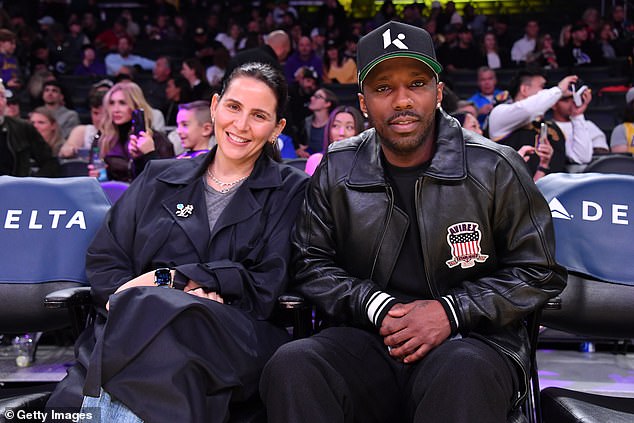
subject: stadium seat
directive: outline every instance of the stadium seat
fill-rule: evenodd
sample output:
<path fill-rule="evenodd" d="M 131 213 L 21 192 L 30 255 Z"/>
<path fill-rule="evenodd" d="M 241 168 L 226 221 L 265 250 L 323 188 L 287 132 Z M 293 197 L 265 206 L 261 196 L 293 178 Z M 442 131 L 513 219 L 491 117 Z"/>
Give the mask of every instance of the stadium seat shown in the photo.
<path fill-rule="evenodd" d="M 67 311 L 52 310 L 44 308 L 44 299 L 47 294 L 60 289 L 87 285 L 87 278 L 85 272 L 85 251 L 102 222 L 110 204 L 96 179 L 83 177 L 67 178 L 41 178 L 0 176 L 0 201 L 3 225 L 0 229 L 0 244 L 4 246 L 0 257 L 0 333 L 20 333 L 52 330 L 70 326 L 71 322 Z"/>
<path fill-rule="evenodd" d="M 634 176 L 590 173 L 586 174 L 560 174 L 548 175 L 536 182 L 549 203 L 552 213 L 557 244 L 555 259 L 569 271 L 568 283 L 560 297 L 560 308 L 556 310 L 545 310 L 540 321 L 543 326 L 570 333 L 577 336 L 597 342 L 617 342 L 634 338 L 634 268 L 631 264 L 631 241 L 634 236 L 634 229 L 628 213 L 634 193 Z M 594 423 L 634 421 L 634 398 L 625 400 L 621 398 L 579 392 L 569 389 L 550 387 L 541 391 L 541 408 L 544 421 L 548 423 L 573 422 Z"/>
<path fill-rule="evenodd" d="M 629 175 L 634 175 L 634 157 L 629 154 L 610 154 L 599 157 L 595 159 L 584 168 L 584 173 L 605 173 Z"/>
<path fill-rule="evenodd" d="M 79 112 L 89 111 L 88 102 L 89 93 L 93 84 L 103 78 L 89 76 L 67 75 L 59 75 L 58 78 L 59 82 L 64 89 L 64 92 L 71 107 Z"/>
<path fill-rule="evenodd" d="M 348 105 L 352 106 L 359 107 L 358 95 L 359 89 L 357 84 L 323 84 L 322 88 L 328 89 L 335 93 L 338 99 L 338 105 Z"/>
<path fill-rule="evenodd" d="M 302 171 L 304 171 L 306 166 L 307 159 L 305 158 L 293 158 L 291 159 L 284 159 L 284 163 L 294 167 Z"/>
<path fill-rule="evenodd" d="M 88 164 L 86 161 L 77 159 L 61 159 L 60 162 L 60 177 L 67 177 L 88 176 Z"/>

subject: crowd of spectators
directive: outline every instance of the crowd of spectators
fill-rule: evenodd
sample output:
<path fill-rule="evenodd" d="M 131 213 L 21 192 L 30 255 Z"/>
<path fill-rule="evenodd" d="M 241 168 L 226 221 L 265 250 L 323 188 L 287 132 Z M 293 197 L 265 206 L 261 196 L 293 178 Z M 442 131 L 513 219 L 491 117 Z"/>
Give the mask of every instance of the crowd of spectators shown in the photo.
<path fill-rule="evenodd" d="M 250 60 L 265 60 L 282 68 L 290 86 L 290 103 L 285 134 L 293 143 L 293 154 L 306 158 L 316 145 L 329 113 L 342 99 L 327 89 L 340 84 L 357 84 L 356 44 L 360 36 L 389 20 L 397 20 L 424 28 L 432 35 L 439 60 L 444 68 L 443 78 L 451 88 L 452 73 L 464 69 L 471 70 L 481 90 L 471 93 L 479 126 L 488 134 L 488 116 L 494 106 L 511 100 L 507 91 L 495 85 L 495 70 L 508 68 L 571 69 L 605 64 L 616 58 L 632 56 L 634 27 L 629 20 L 623 5 L 617 2 L 603 17 L 595 8 L 589 7 L 569 21 L 560 22 L 561 27 L 547 26 L 532 16 L 526 18 L 480 14 L 471 3 L 458 10 L 453 1 L 407 4 L 398 9 L 391 1 L 385 1 L 374 16 L 366 19 L 352 18 L 337 0 L 325 0 L 321 6 L 306 9 L 294 7 L 289 1 L 264 1 L 256 8 L 245 2 L 179 1 L 179 8 L 165 0 L 151 0 L 144 7 L 103 9 L 97 2 L 71 2 L 67 6 L 45 2 L 20 2 L 0 10 L 0 75 L 6 89 L 7 112 L 26 118 L 38 107 L 43 106 L 55 117 L 60 135 L 65 142 L 74 128 L 82 124 L 100 125 L 96 120 L 91 122 L 89 97 L 74 105 L 73 87 L 62 83 L 68 75 L 82 76 L 94 82 L 105 79 L 112 81 L 132 80 L 140 86 L 154 116 L 154 130 L 166 132 L 175 127 L 180 104 L 196 101 L 209 101 L 212 94 L 219 91 L 224 77 L 238 64 Z M 442 105 L 448 112 L 461 112 L 448 99 Z M 27 8 L 37 3 L 37 14 Z M 76 151 L 55 146 L 56 151 Z M 320 101 L 328 106 L 317 110 Z M 473 121 L 460 115 L 461 121 Z"/>

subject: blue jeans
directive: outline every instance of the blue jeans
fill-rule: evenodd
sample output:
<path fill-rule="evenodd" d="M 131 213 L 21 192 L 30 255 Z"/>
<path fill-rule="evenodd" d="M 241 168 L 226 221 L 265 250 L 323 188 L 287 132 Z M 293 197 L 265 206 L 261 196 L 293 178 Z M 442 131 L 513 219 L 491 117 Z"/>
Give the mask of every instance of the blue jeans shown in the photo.
<path fill-rule="evenodd" d="M 141 419 L 122 403 L 112 399 L 108 393 L 102 389 L 101 389 L 99 398 L 84 396 L 81 411 L 84 412 L 90 412 L 89 408 L 98 408 L 100 412 L 100 422 L 135 423 L 143 423 L 143 420 Z"/>

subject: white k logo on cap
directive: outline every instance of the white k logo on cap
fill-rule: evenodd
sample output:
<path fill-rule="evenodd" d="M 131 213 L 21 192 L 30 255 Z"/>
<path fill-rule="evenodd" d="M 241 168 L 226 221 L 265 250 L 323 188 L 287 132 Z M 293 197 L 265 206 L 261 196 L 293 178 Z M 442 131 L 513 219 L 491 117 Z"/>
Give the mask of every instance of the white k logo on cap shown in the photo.
<path fill-rule="evenodd" d="M 384 50 L 388 47 L 392 44 L 393 44 L 400 49 L 408 49 L 407 45 L 406 45 L 401 41 L 405 39 L 405 35 L 402 33 L 398 34 L 396 39 L 392 40 L 391 37 L 391 33 L 390 29 L 388 29 L 382 34 L 383 38 Z"/>

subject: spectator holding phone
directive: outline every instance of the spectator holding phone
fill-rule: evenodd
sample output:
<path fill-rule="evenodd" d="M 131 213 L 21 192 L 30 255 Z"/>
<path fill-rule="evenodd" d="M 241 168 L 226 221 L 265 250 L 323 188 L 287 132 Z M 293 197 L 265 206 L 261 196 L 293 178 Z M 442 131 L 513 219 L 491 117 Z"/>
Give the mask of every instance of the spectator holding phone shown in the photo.
<path fill-rule="evenodd" d="M 133 112 L 140 109 L 150 111 L 151 107 L 147 102 L 139 86 L 133 82 L 126 80 L 114 85 L 106 94 L 104 98 L 104 104 L 105 108 L 99 133 L 95 137 L 95 142 L 99 145 L 100 156 L 106 164 L 108 179 L 130 182 L 142 171 L 149 160 L 153 159 L 174 157 L 173 146 L 161 132 L 152 132 L 152 113 L 144 113 L 141 126 L 137 125 L 133 128 Z M 97 176 L 98 171 L 89 166 L 91 176 Z"/>
<path fill-rule="evenodd" d="M 605 153 L 609 151 L 605 134 L 597 125 L 585 118 L 584 113 L 592 100 L 591 90 L 579 83 L 571 85 L 570 90 L 562 95 L 552 108 L 554 122 L 561 130 L 565 138 L 566 156 L 569 162 L 576 164 L 587 164 L 591 162 L 594 153 Z"/>
<path fill-rule="evenodd" d="M 565 138 L 558 126 L 552 122 L 546 122 L 548 128 L 547 135 L 547 141 L 537 145 L 535 141 L 541 130 L 541 123 L 544 113 L 549 109 L 570 89 L 570 85 L 577 82 L 578 77 L 574 75 L 566 76 L 554 88 L 544 89 L 547 80 L 542 70 L 536 69 L 525 69 L 518 72 L 511 81 L 509 93 L 513 101 L 497 105 L 490 113 L 488 123 L 488 135 L 494 141 L 513 147 L 521 153 L 527 163 L 530 172 L 536 180 L 551 172 L 564 172 L 566 163 L 565 144 Z"/>

